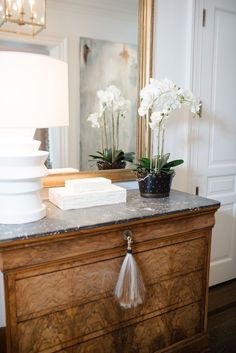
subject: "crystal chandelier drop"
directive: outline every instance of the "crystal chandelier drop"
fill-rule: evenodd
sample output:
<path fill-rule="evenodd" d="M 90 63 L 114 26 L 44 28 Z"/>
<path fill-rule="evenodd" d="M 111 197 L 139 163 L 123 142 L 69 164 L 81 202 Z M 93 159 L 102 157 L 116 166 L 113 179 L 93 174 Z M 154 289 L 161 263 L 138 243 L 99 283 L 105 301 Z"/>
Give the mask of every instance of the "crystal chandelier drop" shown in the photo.
<path fill-rule="evenodd" d="M 46 0 L 0 0 L 0 31 L 18 34 L 29 35 L 34 36 L 44 29 L 46 28 Z"/>

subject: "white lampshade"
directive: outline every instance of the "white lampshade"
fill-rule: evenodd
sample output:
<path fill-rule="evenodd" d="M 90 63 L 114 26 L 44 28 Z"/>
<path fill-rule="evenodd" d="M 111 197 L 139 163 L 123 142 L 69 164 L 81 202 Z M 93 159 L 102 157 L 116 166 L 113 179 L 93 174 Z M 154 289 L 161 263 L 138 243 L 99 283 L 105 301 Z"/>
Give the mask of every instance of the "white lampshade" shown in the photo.
<path fill-rule="evenodd" d="M 67 126 L 69 121 L 68 104 L 68 68 L 66 63 L 52 58 L 45 55 L 17 52 L 0 52 L 0 91 L 1 103 L 0 128 L 40 128 L 62 126 Z"/>
<path fill-rule="evenodd" d="M 68 94 L 68 68 L 66 63 L 47 56 L 20 52 L 0 52 L 0 166 L 0 204 L 4 205 L 0 210 L 0 223 L 15 224 L 37 221 L 46 215 L 46 207 L 42 203 L 38 192 L 42 186 L 41 178 L 48 174 L 44 164 L 49 152 L 38 150 L 39 142 L 32 140 L 34 129 L 69 125 Z"/>

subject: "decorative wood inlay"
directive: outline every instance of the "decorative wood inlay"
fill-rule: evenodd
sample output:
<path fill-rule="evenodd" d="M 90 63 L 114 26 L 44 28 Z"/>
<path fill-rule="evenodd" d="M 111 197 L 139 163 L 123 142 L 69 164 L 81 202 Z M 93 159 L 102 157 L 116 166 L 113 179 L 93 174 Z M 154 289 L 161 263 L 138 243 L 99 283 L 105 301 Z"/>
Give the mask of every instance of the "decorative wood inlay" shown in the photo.
<path fill-rule="evenodd" d="M 136 322 L 145 320 L 151 317 L 159 315 L 168 310 L 168 311 L 200 300 L 202 289 L 202 272 L 200 271 L 152 285 L 148 287 L 147 295 L 145 305 L 141 307 L 126 311 L 120 309 L 113 297 L 105 298 L 87 304 L 69 308 L 69 309 L 56 312 L 46 316 L 22 322 L 19 326 L 20 346 L 20 351 L 27 352 L 30 348 L 32 353 L 40 351 L 50 347 L 51 345 L 56 346 L 69 341 L 78 339 L 80 342 L 84 336 L 94 333 L 101 335 L 113 330 L 117 330 L 123 321 L 124 326 L 130 325 L 130 320 L 132 320 L 132 324 Z M 33 345 L 31 341 L 29 342 L 28 337 L 34 337 L 37 344 Z M 57 324 L 64 320 L 63 325 Z M 48 336 L 50 336 L 50 342 L 48 342 Z"/>
<path fill-rule="evenodd" d="M 59 350 L 60 353 L 132 353 L 153 353 L 173 344 L 176 342 L 195 335 L 200 331 L 199 319 L 200 315 L 199 304 L 196 303 L 159 316 L 153 317 L 152 319 L 141 322 L 136 325 L 130 326 L 120 330 L 118 335 L 115 330 L 113 333 L 87 341 L 71 348 Z"/>
<path fill-rule="evenodd" d="M 68 264 L 70 269 L 35 276 L 16 281 L 18 316 L 24 315 L 44 310 L 68 303 L 81 301 L 83 303 L 94 300 L 98 296 L 104 296 L 106 292 L 110 293 L 114 290 L 123 258 L 122 257 L 78 267 L 73 267 L 73 263 Z M 170 275 L 181 272 L 184 273 L 203 267 L 204 242 L 204 238 L 200 238 L 190 242 L 182 243 L 139 253 L 136 254 L 136 259 L 142 272 L 146 282 L 151 284 L 154 283 L 163 276 Z M 38 292 L 39 287 L 43 291 L 44 295 Z"/>
<path fill-rule="evenodd" d="M 186 339 L 175 344 L 171 345 L 172 346 L 163 350 L 158 350 L 159 353 L 190 353 L 188 352 L 195 353 L 201 353 L 205 352 L 206 353 L 209 351 L 208 348 L 208 336 L 205 334 L 200 334 L 188 339 Z M 7 353 L 6 348 L 5 340 L 6 334 L 6 327 L 4 327 L 0 329 L 0 343 L 1 353 Z M 77 348 L 73 347 L 74 348 L 67 349 L 66 352 L 76 352 Z M 60 353 L 66 351 L 64 350 L 60 351 Z"/>

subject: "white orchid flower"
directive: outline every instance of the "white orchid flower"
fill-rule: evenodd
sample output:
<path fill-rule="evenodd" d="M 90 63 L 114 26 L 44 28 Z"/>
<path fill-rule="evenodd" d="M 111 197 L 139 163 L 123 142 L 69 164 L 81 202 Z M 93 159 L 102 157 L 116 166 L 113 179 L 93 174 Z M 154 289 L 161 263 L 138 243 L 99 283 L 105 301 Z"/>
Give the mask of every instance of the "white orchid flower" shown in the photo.
<path fill-rule="evenodd" d="M 147 114 L 147 110 L 145 109 L 141 106 L 138 108 L 138 114 L 142 117 L 146 115 Z"/>
<path fill-rule="evenodd" d="M 106 90 L 107 93 L 111 93 L 113 96 L 113 100 L 115 101 L 119 101 L 120 97 L 121 97 L 121 93 L 120 89 L 119 89 L 114 85 L 110 85 Z"/>
<path fill-rule="evenodd" d="M 188 105 L 190 105 L 193 100 L 194 99 L 193 94 L 190 90 L 185 90 L 182 92 L 182 96 L 185 98 L 187 106 Z"/>
<path fill-rule="evenodd" d="M 143 99 L 142 99 L 139 111 L 139 115 L 142 116 L 146 115 L 149 109 L 153 106 L 154 102 L 154 100 L 153 96 L 151 92 L 145 91 L 147 92 L 143 92 Z"/>
<path fill-rule="evenodd" d="M 119 101 L 115 101 L 113 106 L 113 110 L 119 112 L 120 116 L 122 116 L 124 118 L 128 112 L 130 108 L 130 102 L 129 100 L 125 100 L 124 97 L 121 96 L 120 100 Z"/>
<path fill-rule="evenodd" d="M 130 109 L 130 101 L 125 99 L 121 94 L 121 90 L 114 85 L 110 85 L 104 90 L 97 90 L 98 106 L 98 111 L 89 115 L 87 120 L 91 122 L 93 128 L 101 128 L 105 139 L 107 138 L 107 132 L 108 126 L 112 125 L 111 120 L 114 124 L 116 118 L 116 125 L 117 132 L 116 130 L 117 137 L 119 132 L 119 119 L 127 116 Z"/>
<path fill-rule="evenodd" d="M 97 97 L 99 98 L 100 104 L 104 105 L 108 107 L 111 107 L 114 100 L 114 94 L 110 91 L 104 90 L 106 91 L 99 90 L 97 93 Z"/>
<path fill-rule="evenodd" d="M 98 91 L 97 92 L 97 96 L 100 102 L 102 103 L 106 101 L 105 96 L 105 91 L 101 90 L 100 90 Z"/>
<path fill-rule="evenodd" d="M 151 78 L 150 83 L 145 86 L 140 92 L 141 103 L 138 112 L 141 117 L 147 114 L 150 109 L 152 113 L 156 112 L 160 112 L 164 116 L 168 117 L 173 110 L 181 108 L 183 104 L 190 106 L 190 109 L 193 114 L 199 114 L 200 108 L 200 103 L 198 99 L 194 99 L 191 91 L 180 88 L 173 82 L 166 78 L 161 81 Z M 154 127 L 154 121 L 151 120 L 150 124 Z"/>
<path fill-rule="evenodd" d="M 163 119 L 163 116 L 161 112 L 153 112 L 150 117 L 151 123 L 150 121 L 149 125 L 152 130 L 156 129 L 160 127 L 160 124 Z"/>
<path fill-rule="evenodd" d="M 166 78 L 161 81 L 152 78 L 150 81 L 140 92 L 141 103 L 138 112 L 141 117 L 145 116 L 149 111 L 151 114 L 147 116 L 149 125 L 152 130 L 152 141 L 156 141 L 154 145 L 152 142 L 152 156 L 156 156 L 154 170 L 158 171 L 158 159 L 164 155 L 166 121 L 171 115 L 173 111 L 182 107 L 182 105 L 188 105 L 192 113 L 200 116 L 200 101 L 194 97 L 191 91 L 180 88 L 172 81 Z M 153 146 L 157 146 L 157 153 L 154 153 Z M 153 162 L 151 158 L 150 164 L 152 167 Z M 153 138 L 156 134 L 156 140 Z"/>
<path fill-rule="evenodd" d="M 191 103 L 190 108 L 191 112 L 195 115 L 199 114 L 201 106 L 200 100 L 198 99 L 193 99 Z"/>
<path fill-rule="evenodd" d="M 170 103 L 170 106 L 169 106 L 171 110 L 173 110 L 181 108 L 181 104 L 178 98 L 174 98 Z"/>
<path fill-rule="evenodd" d="M 91 122 L 92 123 L 92 127 L 96 128 L 100 128 L 99 117 L 100 119 L 100 114 L 96 112 L 97 113 L 93 113 L 88 116 L 87 120 Z"/>

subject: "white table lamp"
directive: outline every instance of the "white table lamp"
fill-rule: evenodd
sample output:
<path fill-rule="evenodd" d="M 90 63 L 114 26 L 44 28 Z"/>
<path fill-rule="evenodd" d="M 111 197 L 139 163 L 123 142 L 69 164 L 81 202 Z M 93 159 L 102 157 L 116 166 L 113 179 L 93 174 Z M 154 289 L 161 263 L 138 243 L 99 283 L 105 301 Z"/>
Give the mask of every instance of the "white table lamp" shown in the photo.
<path fill-rule="evenodd" d="M 7 224 L 17 224 L 35 221 L 44 217 L 46 213 L 45 207 L 40 200 L 39 193 L 41 186 L 41 178 L 49 173 L 44 164 L 49 152 L 38 150 L 41 142 L 33 140 L 35 128 L 45 128 L 59 126 L 67 126 L 69 121 L 68 102 L 68 68 L 66 63 L 44 55 L 18 52 L 8 52 L 0 51 L 0 223 Z"/>

